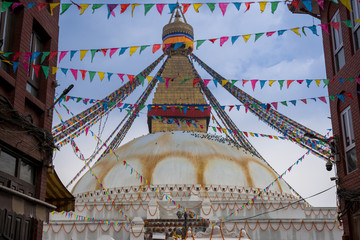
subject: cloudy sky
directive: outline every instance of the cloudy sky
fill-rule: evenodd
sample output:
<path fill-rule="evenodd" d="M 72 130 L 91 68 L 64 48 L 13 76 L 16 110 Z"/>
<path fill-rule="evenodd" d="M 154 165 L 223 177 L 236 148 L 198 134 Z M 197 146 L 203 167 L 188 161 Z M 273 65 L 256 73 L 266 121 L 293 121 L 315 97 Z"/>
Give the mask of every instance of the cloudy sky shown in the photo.
<path fill-rule="evenodd" d="M 317 37 L 307 30 L 307 36 L 298 36 L 289 30 L 281 36 L 274 35 L 270 37 L 263 36 L 254 43 L 254 36 L 245 44 L 241 37 L 233 46 L 229 40 L 220 48 L 218 40 L 213 44 L 207 41 L 194 53 L 217 72 L 228 79 L 285 79 L 311 79 L 326 78 L 321 34 Z M 130 8 L 120 16 L 120 7 L 115 8 L 115 17 L 107 18 L 107 8 L 103 6 L 93 14 L 90 6 L 81 17 L 77 8 L 73 6 L 60 17 L 59 50 L 70 50 L 112 48 L 160 43 L 163 26 L 169 22 L 170 14 L 166 5 L 161 16 L 154 6 L 146 16 L 144 16 L 144 6 L 136 6 L 132 18 Z M 316 24 L 320 23 L 311 16 L 291 14 L 284 3 L 280 3 L 276 12 L 271 14 L 269 3 L 264 13 L 260 13 L 259 4 L 252 4 L 250 10 L 246 12 L 244 3 L 239 11 L 230 3 L 224 17 L 217 6 L 213 14 L 205 4 L 200 9 L 200 13 L 196 13 L 191 6 L 185 16 L 194 29 L 195 39 L 208 39 L 220 37 L 272 31 Z M 81 62 L 78 52 L 70 62 L 68 54 L 60 63 L 60 67 L 106 72 L 121 73 L 136 75 L 162 54 L 160 50 L 154 54 L 149 47 L 141 53 L 137 52 L 131 57 L 128 52 L 120 56 L 116 53 L 110 58 L 97 53 L 92 63 L 89 52 Z M 314 194 L 335 184 L 329 180 L 335 173 L 326 171 L 324 161 L 310 154 L 285 177 L 286 181 L 304 197 Z M 289 89 L 280 89 L 276 82 L 271 88 L 267 83 L 262 90 L 258 85 L 254 92 L 249 83 L 243 86 L 240 82 L 236 85 L 262 102 L 270 102 L 327 96 L 327 90 L 322 84 L 318 88 L 314 82 L 308 89 L 305 83 L 301 84 L 293 83 Z M 249 140 L 272 166 L 281 173 L 306 152 L 306 150 L 290 142 L 263 138 L 249 138 Z M 329 105 L 319 101 L 310 101 L 306 104 L 300 102 L 295 106 L 279 106 L 279 111 L 302 124 L 320 133 L 325 135 L 331 127 Z M 69 95 L 86 98 L 101 99 L 121 86 L 122 82 L 115 74 L 109 82 L 106 78 L 101 82 L 97 76 L 91 84 L 88 77 L 83 81 L 79 76 L 76 82 L 70 72 L 66 76 L 59 71 L 57 78 L 60 85 L 56 90 L 58 96 L 70 84 L 76 85 Z M 59 176 L 66 185 L 84 164 L 75 155 L 69 145 L 56 152 L 54 163 Z M 275 135 L 279 134 L 250 113 L 245 113 L 244 108 L 239 111 L 232 110 L 229 114 L 240 130 Z M 125 115 L 117 109 L 99 124 L 93 126 L 91 130 L 105 140 Z M 148 134 L 146 119 L 146 109 L 144 109 L 125 138 L 124 143 L 140 136 Z M 241 104 L 223 89 L 210 83 L 209 87 L 222 105 Z M 95 150 L 96 142 L 91 136 L 83 136 L 75 140 L 86 158 Z M 314 206 L 335 206 L 335 189 L 309 200 Z M 75 114 L 89 107 L 81 103 L 66 102 L 66 106 Z M 125 102 L 133 104 L 145 88 L 140 86 Z M 64 119 L 70 118 L 64 107 L 56 107 Z M 195 66 L 203 78 L 211 78 L 196 63 Z M 58 116 L 54 113 L 54 125 L 60 122 Z M 79 3 L 94 3 L 93 1 L 75 1 Z M 97 1 L 96 3 L 119 3 Z M 143 0 L 136 3 L 151 3 Z M 152 99 L 152 93 L 147 103 Z"/>

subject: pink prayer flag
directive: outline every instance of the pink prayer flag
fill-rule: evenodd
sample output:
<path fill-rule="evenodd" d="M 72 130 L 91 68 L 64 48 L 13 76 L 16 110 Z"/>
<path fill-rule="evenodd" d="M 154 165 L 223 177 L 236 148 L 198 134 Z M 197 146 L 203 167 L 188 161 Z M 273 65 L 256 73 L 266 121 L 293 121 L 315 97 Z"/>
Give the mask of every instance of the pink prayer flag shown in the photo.
<path fill-rule="evenodd" d="M 328 24 L 320 24 L 321 28 L 328 34 L 329 34 Z"/>
<path fill-rule="evenodd" d="M 253 90 L 254 91 L 256 84 L 258 81 L 258 79 L 255 79 L 251 80 L 251 83 Z"/>
<path fill-rule="evenodd" d="M 288 89 L 291 84 L 292 83 L 296 80 L 287 80 L 287 87 Z"/>
<path fill-rule="evenodd" d="M 17 57 L 18 59 L 21 54 L 21 52 L 15 52 L 13 58 L 12 59 L 13 61 L 17 60 Z"/>
<path fill-rule="evenodd" d="M 222 13 L 224 17 L 226 10 L 229 3 L 219 3 L 219 6 L 222 12 Z"/>
<path fill-rule="evenodd" d="M 172 44 L 165 44 L 164 51 L 166 51 L 171 45 Z"/>
<path fill-rule="evenodd" d="M 326 99 L 323 95 L 323 97 L 318 97 L 319 99 L 320 100 L 324 102 L 325 103 L 327 103 Z"/>
<path fill-rule="evenodd" d="M 62 59 L 63 59 L 68 52 L 69 51 L 61 51 L 60 54 L 59 59 L 59 63 L 60 63 Z"/>
<path fill-rule="evenodd" d="M 271 104 L 277 111 L 278 103 L 277 102 L 272 102 Z"/>
<path fill-rule="evenodd" d="M 166 5 L 164 4 L 156 4 L 156 7 L 158 11 L 160 14 L 161 16 L 164 6 Z"/>
<path fill-rule="evenodd" d="M 250 105 L 244 105 L 245 109 L 245 113 L 247 113 L 249 106 Z"/>
<path fill-rule="evenodd" d="M 24 4 L 25 3 L 15 2 L 13 3 L 11 9 L 12 7 L 12 11 L 14 11 L 14 9 Z"/>
<path fill-rule="evenodd" d="M 32 54 L 31 52 L 25 52 L 23 58 L 23 62 L 25 62 L 29 59 Z"/>
<path fill-rule="evenodd" d="M 276 31 L 271 31 L 273 32 L 267 32 L 266 35 L 268 37 L 272 36 L 275 32 Z"/>
<path fill-rule="evenodd" d="M 170 78 L 166 78 L 165 84 L 166 86 L 167 89 L 169 84 Z"/>
<path fill-rule="evenodd" d="M 71 71 L 73 75 L 75 80 L 77 80 L 77 76 L 78 70 L 76 69 L 70 69 L 70 71 Z"/>
<path fill-rule="evenodd" d="M 116 74 L 119 76 L 122 81 L 123 84 L 124 81 L 123 76 L 125 75 L 121 73 Z"/>
<path fill-rule="evenodd" d="M 155 44 L 154 43 L 152 52 L 154 53 L 161 48 L 161 44 Z"/>
<path fill-rule="evenodd" d="M 339 22 L 331 22 L 329 23 L 330 25 L 331 26 L 337 30 L 339 30 L 340 24 Z"/>
<path fill-rule="evenodd" d="M 210 79 L 204 79 L 205 86 L 209 85 L 207 84 L 212 80 Z"/>
<path fill-rule="evenodd" d="M 305 81 L 303 80 L 297 80 L 298 83 L 301 84 Z"/>
<path fill-rule="evenodd" d="M 227 36 L 223 36 L 225 37 L 221 37 L 220 40 L 220 46 L 221 46 L 230 38 Z"/>
<path fill-rule="evenodd" d="M 110 59 L 114 53 L 119 49 L 117 48 L 111 48 L 110 51 Z"/>
<path fill-rule="evenodd" d="M 182 4 L 183 8 L 183 13 L 184 15 L 187 11 L 189 7 L 190 5 L 191 7 L 191 4 L 185 3 Z"/>
<path fill-rule="evenodd" d="M 255 2 L 245 2 L 246 9 L 245 12 L 249 10 L 251 5 L 252 4 Z"/>
<path fill-rule="evenodd" d="M 28 71 L 29 67 L 29 64 L 24 62 L 22 63 L 28 75 L 29 75 L 29 69 Z"/>
<path fill-rule="evenodd" d="M 360 84 L 360 78 L 356 78 L 357 83 Z"/>
<path fill-rule="evenodd" d="M 38 79 L 39 75 L 39 71 L 41 66 L 39 65 L 32 65 L 33 68 L 36 76 Z"/>
<path fill-rule="evenodd" d="M 319 6 L 323 9 L 324 9 L 324 0 L 316 0 Z"/>

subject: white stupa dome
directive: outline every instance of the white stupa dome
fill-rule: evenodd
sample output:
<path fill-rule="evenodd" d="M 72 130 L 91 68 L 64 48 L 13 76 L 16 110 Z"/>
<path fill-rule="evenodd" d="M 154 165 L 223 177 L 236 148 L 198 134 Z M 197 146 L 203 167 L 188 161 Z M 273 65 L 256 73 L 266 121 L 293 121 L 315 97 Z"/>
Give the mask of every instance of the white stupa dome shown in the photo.
<path fill-rule="evenodd" d="M 98 162 L 93 168 L 96 175 L 106 188 L 117 188 L 142 185 L 136 176 L 130 174 L 131 167 L 135 169 L 149 181 L 152 185 L 179 184 L 190 184 L 192 185 L 199 184 L 203 186 L 229 186 L 259 188 L 262 189 L 269 185 L 272 181 L 278 177 L 274 171 L 262 160 L 241 148 L 236 147 L 229 141 L 219 136 L 201 133 L 193 133 L 187 132 L 176 131 L 172 132 L 161 132 L 150 134 L 137 138 L 115 150 L 119 158 L 119 162 L 113 154 L 108 154 Z M 98 182 L 88 171 L 78 182 L 73 189 L 73 194 L 83 193 L 100 189 Z M 281 179 L 271 187 L 273 191 L 290 194 L 292 193 L 284 181 Z M 124 159 L 130 166 L 126 168 L 123 163 Z"/>

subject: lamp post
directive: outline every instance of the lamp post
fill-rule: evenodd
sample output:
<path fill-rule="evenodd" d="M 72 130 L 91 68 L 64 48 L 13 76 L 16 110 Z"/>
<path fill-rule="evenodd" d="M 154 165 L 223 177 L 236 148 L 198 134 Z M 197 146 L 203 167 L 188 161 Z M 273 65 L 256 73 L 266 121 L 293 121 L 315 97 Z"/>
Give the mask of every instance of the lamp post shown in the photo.
<path fill-rule="evenodd" d="M 181 233 L 180 234 L 181 229 L 180 231 L 178 228 L 179 232 L 177 232 L 177 234 L 182 236 L 182 239 L 185 239 L 186 238 L 187 228 L 188 228 L 187 224 L 188 224 L 187 220 L 188 216 L 187 212 L 184 212 L 178 211 L 176 214 L 179 220 L 180 219 L 183 217 L 184 217 L 184 227 Z"/>

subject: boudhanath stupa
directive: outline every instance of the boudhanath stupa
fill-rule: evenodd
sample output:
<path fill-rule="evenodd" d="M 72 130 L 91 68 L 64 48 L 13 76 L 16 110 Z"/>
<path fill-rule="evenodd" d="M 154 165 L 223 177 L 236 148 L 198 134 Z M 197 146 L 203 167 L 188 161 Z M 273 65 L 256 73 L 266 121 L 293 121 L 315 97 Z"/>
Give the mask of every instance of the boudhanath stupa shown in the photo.
<path fill-rule="evenodd" d="M 44 225 L 44 240 L 69 240 L 92 239 L 108 240 L 163 239 L 256 239 L 288 239 L 325 240 L 340 239 L 343 231 L 338 228 L 336 220 L 337 215 L 336 208 L 326 207 L 312 207 L 266 162 L 232 121 L 206 86 L 206 82 L 200 77 L 193 64 L 195 61 L 214 78 L 221 81 L 225 79 L 192 53 L 194 35 L 192 26 L 188 24 L 180 8 L 178 6 L 173 12 L 169 22 L 163 29 L 163 55 L 133 79 L 107 97 L 102 101 L 120 103 L 140 84 L 162 60 L 162 65 L 134 106 L 131 113 L 108 144 L 104 154 L 76 183 L 72 191 L 76 199 L 74 212 L 50 215 L 50 221 Z M 278 112 L 270 106 L 261 103 L 229 82 L 223 82 L 222 86 L 253 113 L 284 135 L 296 139 L 308 132 L 322 139 L 324 137 Z M 149 134 L 135 139 L 121 146 L 121 142 L 150 93 L 155 88 L 155 93 L 148 111 L 148 122 Z M 88 110 L 82 112 L 82 122 L 96 123 L 96 118 L 113 107 L 97 103 Z M 302 141 L 294 141 L 320 157 L 326 158 L 330 151 L 322 145 L 316 145 L 306 139 Z M 223 125 L 225 137 L 207 133 L 212 111 Z M 75 134 L 76 129 L 81 129 L 82 125 L 72 118 L 62 124 L 58 129 L 68 128 L 67 134 Z M 55 140 L 66 138 L 60 130 L 55 136 Z"/>

